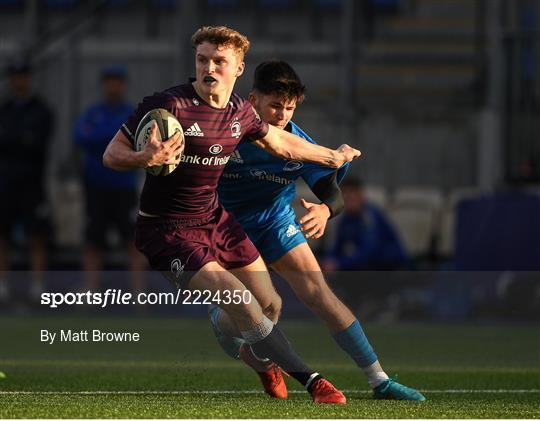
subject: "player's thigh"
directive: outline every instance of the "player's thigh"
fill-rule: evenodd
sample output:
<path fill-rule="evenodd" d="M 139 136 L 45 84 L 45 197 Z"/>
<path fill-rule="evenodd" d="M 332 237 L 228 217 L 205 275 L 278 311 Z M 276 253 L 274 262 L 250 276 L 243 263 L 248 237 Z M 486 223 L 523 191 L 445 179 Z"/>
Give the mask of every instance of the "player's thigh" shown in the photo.
<path fill-rule="evenodd" d="M 226 299 L 230 294 L 244 297 L 247 288 L 239 279 L 230 272 L 226 270 L 213 260 L 204 265 L 197 273 L 193 275 L 189 283 L 189 290 L 211 291 L 212 297 L 219 292 L 221 299 L 217 304 L 222 308 L 234 319 L 240 329 L 248 329 L 262 321 L 262 310 L 256 299 L 235 301 Z"/>
<path fill-rule="evenodd" d="M 263 259 L 259 256 L 254 262 L 241 268 L 231 269 L 231 271 L 250 291 L 257 300 L 265 313 L 272 319 L 277 319 L 281 310 L 281 299 L 273 284 L 269 273 Z"/>
<path fill-rule="evenodd" d="M 289 214 L 280 219 L 248 231 L 250 236 L 256 238 L 254 242 L 265 262 L 270 265 L 279 259 L 300 244 L 306 243 L 306 239 L 301 231 L 301 227 L 295 220 L 295 214 Z"/>
<path fill-rule="evenodd" d="M 304 297 L 315 296 L 319 294 L 331 292 L 325 280 L 321 269 L 311 249 L 307 243 L 303 243 L 298 245 L 290 250 L 276 261 L 271 264 L 271 267 L 284 279 L 288 282 L 299 297 Z"/>
<path fill-rule="evenodd" d="M 303 243 L 292 249 L 278 260 L 272 264 L 272 267 L 281 277 L 287 281 L 299 299 L 303 301 L 312 311 L 320 317 L 332 327 L 336 329 L 345 328 L 353 322 L 355 318 L 351 311 L 341 302 L 328 285 L 324 277 L 324 275 L 311 249 L 307 243 Z"/>
<path fill-rule="evenodd" d="M 273 286 L 265 264 L 256 248 L 234 216 L 228 213 L 225 209 L 221 209 L 220 214 L 220 219 L 218 223 L 219 230 L 215 230 L 213 238 L 213 245 L 216 252 L 217 262 L 224 268 L 228 270 L 236 276 L 250 291 L 264 309 L 266 315 L 273 319 L 278 315 L 281 308 L 281 301 L 279 296 Z"/>

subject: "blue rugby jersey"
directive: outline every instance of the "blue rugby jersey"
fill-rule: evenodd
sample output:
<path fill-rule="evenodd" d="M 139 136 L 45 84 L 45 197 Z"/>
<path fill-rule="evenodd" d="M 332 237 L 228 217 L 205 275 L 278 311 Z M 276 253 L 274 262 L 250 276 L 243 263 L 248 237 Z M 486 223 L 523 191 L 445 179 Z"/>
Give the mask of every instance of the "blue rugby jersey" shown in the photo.
<path fill-rule="evenodd" d="M 227 210 L 232 212 L 245 229 L 256 227 L 281 218 L 293 212 L 291 204 L 296 195 L 296 188 L 295 181 L 301 176 L 311 189 L 320 178 L 332 173 L 335 169 L 314 164 L 297 161 L 288 161 L 272 155 L 251 143 L 245 142 L 239 144 L 235 152 L 231 155 L 219 182 L 218 189 L 219 200 Z M 287 127 L 290 132 L 299 136 L 312 143 L 316 143 L 301 128 L 291 121 Z M 348 164 L 338 169 L 338 183 L 345 174 Z"/>

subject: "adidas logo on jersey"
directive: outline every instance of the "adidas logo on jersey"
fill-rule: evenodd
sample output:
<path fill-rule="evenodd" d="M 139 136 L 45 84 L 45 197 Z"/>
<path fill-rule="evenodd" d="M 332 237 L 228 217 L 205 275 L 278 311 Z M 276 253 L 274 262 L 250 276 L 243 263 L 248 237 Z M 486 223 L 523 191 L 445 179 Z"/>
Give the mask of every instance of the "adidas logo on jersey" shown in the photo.
<path fill-rule="evenodd" d="M 230 160 L 237 163 L 241 164 L 245 163 L 244 162 L 238 150 L 235 150 L 230 156 Z"/>
<path fill-rule="evenodd" d="M 288 239 L 299 232 L 299 229 L 293 225 L 291 224 L 290 224 L 287 229 L 285 234 Z"/>
<path fill-rule="evenodd" d="M 186 136 L 198 137 L 202 137 L 205 135 L 204 134 L 199 126 L 197 122 L 196 122 L 184 132 L 185 137 Z"/>

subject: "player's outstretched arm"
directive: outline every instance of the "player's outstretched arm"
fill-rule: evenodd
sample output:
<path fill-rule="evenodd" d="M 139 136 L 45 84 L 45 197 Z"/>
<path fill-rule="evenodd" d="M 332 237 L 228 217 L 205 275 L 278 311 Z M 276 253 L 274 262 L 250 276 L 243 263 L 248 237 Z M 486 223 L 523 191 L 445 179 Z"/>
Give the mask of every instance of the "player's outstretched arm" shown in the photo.
<path fill-rule="evenodd" d="M 272 154 L 287 160 L 296 160 L 312 162 L 326 166 L 336 168 L 341 167 L 344 163 L 349 162 L 360 156 L 361 152 L 347 145 L 341 145 L 338 149 L 334 150 L 308 142 L 300 137 L 280 129 L 273 126 L 269 126 L 269 130 L 265 138 L 252 142 L 261 148 Z"/>
<path fill-rule="evenodd" d="M 108 145 L 103 156 L 103 164 L 107 167 L 119 171 L 124 171 L 166 164 L 177 164 L 183 151 L 184 146 L 183 137 L 177 133 L 165 141 L 161 142 L 157 136 L 158 125 L 154 124 L 145 148 L 139 152 L 135 151 L 127 137 L 119 130 Z"/>

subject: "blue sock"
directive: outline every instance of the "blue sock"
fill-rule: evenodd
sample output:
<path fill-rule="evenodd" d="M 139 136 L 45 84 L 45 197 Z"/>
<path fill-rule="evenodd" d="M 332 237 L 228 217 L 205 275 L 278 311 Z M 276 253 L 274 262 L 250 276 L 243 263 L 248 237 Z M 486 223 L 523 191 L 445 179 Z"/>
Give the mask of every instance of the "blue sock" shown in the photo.
<path fill-rule="evenodd" d="M 338 344 L 356 363 L 361 368 L 368 367 L 378 360 L 378 358 L 368 340 L 357 318 L 348 328 L 332 335 L 335 340 Z"/>

